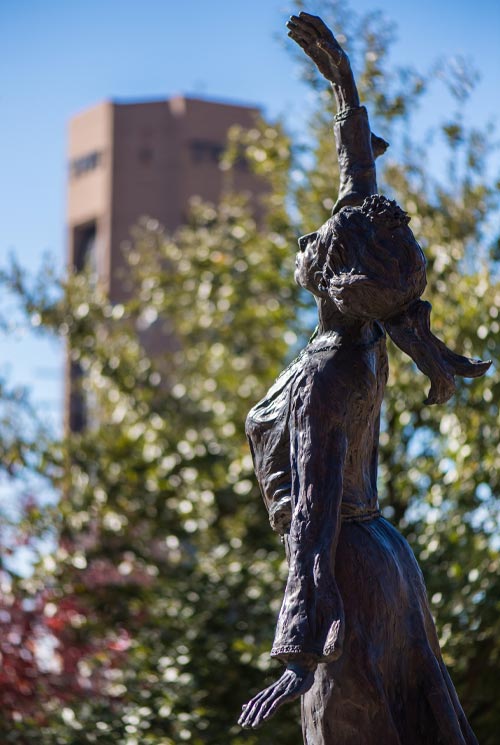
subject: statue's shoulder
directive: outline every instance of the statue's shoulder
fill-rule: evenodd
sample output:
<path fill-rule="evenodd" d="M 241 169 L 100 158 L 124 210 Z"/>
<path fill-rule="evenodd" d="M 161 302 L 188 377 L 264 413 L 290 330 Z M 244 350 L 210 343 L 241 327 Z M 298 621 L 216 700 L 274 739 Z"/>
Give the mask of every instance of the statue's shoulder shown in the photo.
<path fill-rule="evenodd" d="M 342 418 L 351 385 L 351 368 L 349 361 L 339 348 L 312 350 L 297 376 L 293 382 L 290 393 L 290 407 L 296 416 L 315 416 L 334 418 Z"/>

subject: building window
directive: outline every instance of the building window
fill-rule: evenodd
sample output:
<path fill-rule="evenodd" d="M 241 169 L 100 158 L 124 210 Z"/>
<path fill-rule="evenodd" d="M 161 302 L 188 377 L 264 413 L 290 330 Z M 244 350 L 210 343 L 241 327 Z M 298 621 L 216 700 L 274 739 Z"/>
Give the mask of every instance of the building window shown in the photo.
<path fill-rule="evenodd" d="M 96 245 L 97 229 L 96 222 L 95 221 L 73 228 L 73 269 L 77 272 L 88 271 L 92 274 L 95 274 L 97 269 L 96 252 Z"/>
<path fill-rule="evenodd" d="M 190 144 L 190 149 L 193 161 L 198 164 L 207 163 L 214 164 L 218 164 L 224 152 L 225 148 L 223 145 L 215 142 L 202 140 L 193 140 Z"/>
<path fill-rule="evenodd" d="M 103 154 L 99 151 L 94 151 L 83 156 L 71 160 L 69 165 L 70 169 L 70 174 L 72 178 L 77 178 L 86 173 L 96 169 L 101 163 Z"/>

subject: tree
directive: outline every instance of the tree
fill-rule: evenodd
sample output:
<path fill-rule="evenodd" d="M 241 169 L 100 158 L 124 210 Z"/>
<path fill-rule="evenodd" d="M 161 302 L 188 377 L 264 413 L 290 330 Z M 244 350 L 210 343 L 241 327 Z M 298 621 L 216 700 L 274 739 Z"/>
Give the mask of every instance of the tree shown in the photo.
<path fill-rule="evenodd" d="M 27 469 L 48 479 L 61 498 L 54 546 L 27 581 L 11 575 L 7 561 L 1 621 L 25 640 L 23 656 L 19 643 L 0 641 L 2 652 L 23 685 L 0 678 L 5 743 L 195 744 L 286 743 L 298 739 L 297 711 L 285 711 L 260 734 L 243 733 L 235 724 L 240 704 L 261 686 L 270 665 L 268 648 L 282 592 L 285 568 L 279 538 L 270 530 L 255 482 L 243 431 L 244 417 L 305 337 L 308 314 L 291 280 L 294 240 L 327 219 L 334 201 L 337 168 L 331 133 L 332 103 L 322 83 L 303 68 L 318 98 L 304 142 L 292 144 L 281 126 L 261 123 L 249 132 L 235 132 L 224 167 L 242 156 L 271 184 L 265 219 L 258 226 L 241 197 L 227 195 L 218 206 L 195 203 L 190 223 L 170 237 L 151 219 L 138 226 L 127 258 L 135 289 L 128 303 L 112 306 L 87 275 L 76 275 L 48 290 L 42 280 L 32 286 L 16 265 L 4 272 L 3 283 L 15 293 L 28 319 L 35 317 L 41 331 L 66 337 L 71 358 L 81 366 L 83 392 L 95 412 L 89 429 L 57 443 L 42 435 L 43 427 L 19 427 L 15 415 L 3 419 L 0 434 L 8 479 L 15 480 Z M 494 499 L 499 462 L 498 374 L 461 386 L 452 406 L 424 408 L 423 380 L 400 352 L 391 354 L 392 373 L 383 422 L 380 485 L 384 512 L 408 535 L 425 572 L 445 656 L 474 729 L 483 745 L 494 743 L 499 724 L 496 675 L 499 651 L 498 517 Z M 426 170 L 425 147 L 410 136 L 413 111 L 431 83 L 413 71 L 394 71 L 389 60 L 391 36 L 377 15 L 357 19 L 327 2 L 321 12 L 340 38 L 339 20 L 375 130 L 394 145 L 379 163 L 381 190 L 395 197 L 410 214 L 429 261 L 429 292 L 437 330 L 452 347 L 483 357 L 497 357 L 499 292 L 494 256 L 488 253 L 488 219 L 498 208 L 498 189 L 487 180 L 487 134 L 467 127 L 458 114 L 440 129 L 453 177 L 439 181 Z M 34 542 L 52 526 L 55 512 L 27 499 L 27 508 L 7 538 Z M 138 342 L 136 330 L 166 324 L 174 342 L 169 359 L 150 358 Z M 467 79 L 451 80 L 461 110 Z M 3 402 L 18 411 L 23 404 L 5 392 Z M 53 668 L 42 661 L 45 651 L 52 650 Z"/>
<path fill-rule="evenodd" d="M 274 182 L 276 207 L 263 228 L 258 228 L 242 198 L 226 197 L 217 208 L 195 203 L 190 223 L 169 240 L 151 219 L 138 227 L 128 259 L 136 288 L 128 305 L 112 307 L 90 276 L 75 275 L 62 287 L 58 302 L 48 302 L 26 286 L 21 272 L 13 268 L 6 279 L 18 294 L 27 314 L 39 313 L 42 328 L 67 335 L 70 357 L 83 369 L 82 386 L 94 412 L 89 429 L 40 455 L 38 442 L 24 442 L 17 451 L 29 454 L 13 460 L 13 472 L 28 460 L 41 472 L 50 471 L 54 485 L 62 494 L 58 544 L 51 562 L 44 561 L 26 587 L 18 583 L 19 593 L 33 591 L 44 616 L 51 616 L 45 642 L 53 645 L 62 665 L 69 654 L 77 684 L 75 691 L 46 691 L 42 718 L 14 701 L 11 708 L 21 722 L 18 743 L 28 736 L 39 742 L 138 742 L 219 742 L 228 731 L 234 743 L 242 738 L 235 721 L 248 684 L 256 686 L 270 664 L 265 651 L 267 631 L 272 625 L 284 572 L 278 537 L 270 531 L 252 475 L 251 459 L 243 437 L 245 412 L 278 372 L 297 331 L 297 291 L 289 281 L 294 254 L 288 248 L 294 236 L 279 202 L 283 202 L 286 172 Z M 169 362 L 148 359 L 137 340 L 136 329 L 155 324 L 166 318 L 178 342 Z M 289 158 L 285 139 L 277 129 L 264 128 L 266 151 L 276 140 L 280 158 Z M 283 722 L 283 736 L 292 736 L 293 726 Z"/>

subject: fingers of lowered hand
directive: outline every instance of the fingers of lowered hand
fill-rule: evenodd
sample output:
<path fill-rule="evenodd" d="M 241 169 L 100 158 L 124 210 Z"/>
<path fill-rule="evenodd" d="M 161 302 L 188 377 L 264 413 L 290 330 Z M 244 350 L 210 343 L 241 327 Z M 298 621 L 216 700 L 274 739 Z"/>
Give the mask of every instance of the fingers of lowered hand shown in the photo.
<path fill-rule="evenodd" d="M 272 714 L 269 712 L 272 707 L 272 713 L 283 703 L 287 700 L 292 700 L 297 697 L 292 695 L 296 684 L 295 676 L 291 675 L 289 671 L 286 671 L 277 682 L 255 696 L 245 708 L 238 722 L 243 728 L 256 728 L 262 725 Z M 280 702 L 273 706 L 277 700 Z"/>
<path fill-rule="evenodd" d="M 285 690 L 278 690 L 273 697 L 265 700 L 262 704 L 258 713 L 258 724 L 256 720 L 255 727 L 262 723 L 271 718 L 282 704 L 295 700 L 300 694 L 300 690 L 297 690 L 298 686 L 292 682 L 287 687 Z"/>
<path fill-rule="evenodd" d="M 271 686 L 260 692 L 243 707 L 243 711 L 238 721 L 239 724 L 244 728 L 248 728 L 253 726 L 253 721 L 255 717 L 255 714 L 258 709 L 260 703 L 269 693 L 274 686 Z"/>

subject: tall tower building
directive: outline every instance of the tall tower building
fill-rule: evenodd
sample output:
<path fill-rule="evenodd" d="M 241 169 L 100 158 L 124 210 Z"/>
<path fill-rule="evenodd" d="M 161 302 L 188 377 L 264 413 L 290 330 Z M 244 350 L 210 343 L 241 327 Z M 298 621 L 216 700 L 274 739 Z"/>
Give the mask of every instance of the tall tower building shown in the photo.
<path fill-rule="evenodd" d="M 106 289 L 112 302 L 118 302 L 127 296 L 123 280 L 124 263 L 121 244 L 130 237 L 130 230 L 143 215 L 157 219 L 170 232 L 186 221 L 190 197 L 197 196 L 214 203 L 219 199 L 223 185 L 223 175 L 219 167 L 219 160 L 226 146 L 228 130 L 234 123 L 251 128 L 259 111 L 255 108 L 182 97 L 175 97 L 164 101 L 122 104 L 106 101 L 74 117 L 69 124 L 69 162 L 67 220 L 68 263 L 71 270 L 80 271 L 90 265 Z M 66 427 L 75 432 L 86 426 L 85 404 L 77 383 L 82 373 L 77 364 L 68 361 L 65 409 Z M 263 190 L 263 184 L 242 165 L 233 175 L 234 190 L 257 194 Z"/>

